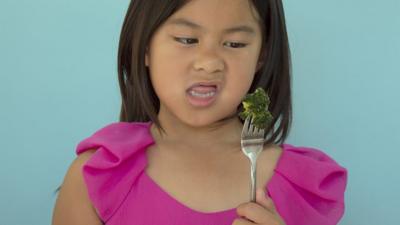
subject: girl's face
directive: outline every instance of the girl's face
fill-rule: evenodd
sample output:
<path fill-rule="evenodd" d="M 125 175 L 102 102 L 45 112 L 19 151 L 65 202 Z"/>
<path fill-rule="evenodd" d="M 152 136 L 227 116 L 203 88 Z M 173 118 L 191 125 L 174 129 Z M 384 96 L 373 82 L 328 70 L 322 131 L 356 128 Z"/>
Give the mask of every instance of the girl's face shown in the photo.
<path fill-rule="evenodd" d="M 209 125 L 235 113 L 237 107 L 250 88 L 256 70 L 261 47 L 262 34 L 258 21 L 258 15 L 249 0 L 192 0 L 170 17 L 156 32 L 153 36 L 146 57 L 146 64 L 149 68 L 151 81 L 155 91 L 160 100 L 160 108 L 159 117 L 161 121 L 166 120 L 179 121 L 191 126 L 199 127 Z"/>

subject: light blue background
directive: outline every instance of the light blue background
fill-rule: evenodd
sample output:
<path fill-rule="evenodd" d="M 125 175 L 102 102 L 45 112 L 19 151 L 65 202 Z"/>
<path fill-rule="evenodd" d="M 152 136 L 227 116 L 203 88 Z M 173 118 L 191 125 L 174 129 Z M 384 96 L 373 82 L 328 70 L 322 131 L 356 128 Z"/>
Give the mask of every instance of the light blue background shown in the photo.
<path fill-rule="evenodd" d="M 85 1 L 37 0 L 0 0 L 0 141 L 1 145 L 0 170 L 0 225 L 17 225 L 50 224 L 55 198 L 53 192 L 61 183 L 67 168 L 75 156 L 74 151 L 77 143 L 105 125 L 118 120 L 119 106 L 119 92 L 117 83 L 116 58 L 119 33 L 128 1 L 89 0 Z M 396 0 L 342 0 L 332 1 L 310 0 L 285 0 L 285 5 L 293 59 L 294 124 L 288 143 L 321 148 L 349 170 L 349 179 L 346 194 L 346 214 L 340 224 L 351 225 L 400 224 L 399 214 L 400 186 L 399 165 L 400 127 L 399 110 L 400 71 L 399 67 L 400 51 L 400 2 Z"/>

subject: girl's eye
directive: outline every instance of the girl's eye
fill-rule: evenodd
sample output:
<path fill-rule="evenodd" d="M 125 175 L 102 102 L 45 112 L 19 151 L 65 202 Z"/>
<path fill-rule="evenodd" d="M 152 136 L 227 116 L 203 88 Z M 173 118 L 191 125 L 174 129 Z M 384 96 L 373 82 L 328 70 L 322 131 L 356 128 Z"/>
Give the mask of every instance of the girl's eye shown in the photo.
<path fill-rule="evenodd" d="M 197 39 L 191 38 L 178 37 L 174 37 L 175 40 L 185 45 L 189 45 L 194 44 L 198 42 Z"/>
<path fill-rule="evenodd" d="M 247 46 L 247 44 L 236 42 L 228 42 L 225 44 L 229 47 L 234 48 L 242 48 Z"/>
<path fill-rule="evenodd" d="M 185 45 L 190 45 L 198 43 L 198 40 L 194 38 L 176 37 L 174 37 L 174 40 L 181 43 Z M 227 42 L 223 45 L 230 47 L 231 48 L 242 48 L 247 46 L 248 45 L 244 43 L 234 42 Z"/>

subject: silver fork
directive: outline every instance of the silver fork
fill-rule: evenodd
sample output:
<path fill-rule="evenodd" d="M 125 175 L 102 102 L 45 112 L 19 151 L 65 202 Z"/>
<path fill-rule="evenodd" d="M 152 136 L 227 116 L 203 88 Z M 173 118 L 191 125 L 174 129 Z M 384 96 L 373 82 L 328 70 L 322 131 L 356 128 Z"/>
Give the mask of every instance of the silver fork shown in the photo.
<path fill-rule="evenodd" d="M 241 147 L 243 152 L 249 159 L 251 163 L 251 171 L 250 175 L 251 179 L 250 186 L 250 194 L 251 202 L 256 202 L 256 179 L 257 159 L 259 155 L 263 149 L 264 141 L 264 136 L 265 130 L 256 128 L 252 123 L 254 120 L 249 117 L 247 117 L 244 123 L 241 136 Z"/>

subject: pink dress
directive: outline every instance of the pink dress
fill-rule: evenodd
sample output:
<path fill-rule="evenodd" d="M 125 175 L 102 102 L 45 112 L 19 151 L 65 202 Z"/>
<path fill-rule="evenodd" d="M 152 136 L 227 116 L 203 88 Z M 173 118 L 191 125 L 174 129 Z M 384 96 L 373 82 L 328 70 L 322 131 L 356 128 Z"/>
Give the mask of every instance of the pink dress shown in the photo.
<path fill-rule="evenodd" d="M 98 149 L 86 163 L 83 167 L 83 175 L 91 201 L 102 221 L 108 225 L 154 225 L 158 224 L 169 225 L 231 225 L 234 219 L 238 217 L 235 208 L 222 211 L 207 213 L 194 210 L 184 205 L 172 197 L 147 175 L 145 170 L 147 163 L 145 151 L 154 142 L 149 129 L 151 123 L 139 123 L 117 122 L 104 127 L 79 143 L 76 150 L 77 155 L 93 147 Z M 344 195 L 347 179 L 347 171 L 326 154 L 319 150 L 306 147 L 297 147 L 287 144 L 280 145 L 284 150 L 277 164 L 272 177 L 266 186 L 266 193 L 274 202 L 279 213 L 287 225 L 333 225 L 338 223 L 344 212 Z"/>

